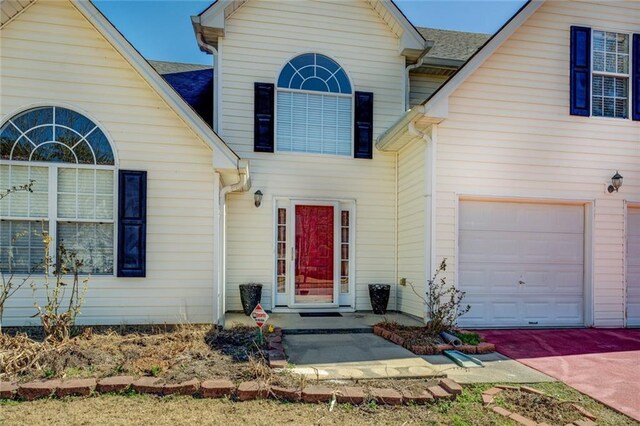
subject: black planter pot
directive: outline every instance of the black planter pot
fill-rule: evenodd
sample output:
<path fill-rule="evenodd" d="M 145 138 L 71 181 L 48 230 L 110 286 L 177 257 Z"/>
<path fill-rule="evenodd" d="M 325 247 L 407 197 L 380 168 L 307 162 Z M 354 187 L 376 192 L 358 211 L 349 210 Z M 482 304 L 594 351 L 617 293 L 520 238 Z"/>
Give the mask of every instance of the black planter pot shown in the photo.
<path fill-rule="evenodd" d="M 370 284 L 368 285 L 371 304 L 374 314 L 382 315 L 386 314 L 387 307 L 389 299 L 391 286 L 387 284 Z"/>
<path fill-rule="evenodd" d="M 249 283 L 251 284 L 242 284 L 239 286 L 241 299 L 242 304 L 245 315 L 249 316 L 256 306 L 260 303 L 261 299 L 262 284 Z"/>

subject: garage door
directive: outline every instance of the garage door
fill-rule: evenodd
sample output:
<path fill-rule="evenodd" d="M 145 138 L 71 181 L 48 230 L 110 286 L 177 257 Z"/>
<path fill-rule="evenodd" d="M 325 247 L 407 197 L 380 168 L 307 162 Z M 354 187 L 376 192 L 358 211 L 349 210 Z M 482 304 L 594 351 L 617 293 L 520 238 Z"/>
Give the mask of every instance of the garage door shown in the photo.
<path fill-rule="evenodd" d="M 640 208 L 629 208 L 627 219 L 627 326 L 640 327 Z"/>
<path fill-rule="evenodd" d="M 465 302 L 471 305 L 471 311 L 461 318 L 459 325 L 469 327 L 575 326 L 584 325 L 584 206 L 465 201 L 460 203 L 459 222 L 459 288 L 466 292 Z"/>

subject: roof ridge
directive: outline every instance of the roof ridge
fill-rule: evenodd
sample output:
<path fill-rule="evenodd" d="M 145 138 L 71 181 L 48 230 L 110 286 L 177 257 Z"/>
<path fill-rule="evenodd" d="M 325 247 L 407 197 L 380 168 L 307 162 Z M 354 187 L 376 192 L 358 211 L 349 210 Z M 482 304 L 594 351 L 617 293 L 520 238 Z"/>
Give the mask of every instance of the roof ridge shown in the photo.
<path fill-rule="evenodd" d="M 492 34 L 493 33 L 476 32 L 447 29 L 443 28 L 429 27 L 418 26 L 416 27 L 419 31 L 422 30 L 441 31 L 461 34 L 480 35 L 487 36 L 491 36 Z"/>

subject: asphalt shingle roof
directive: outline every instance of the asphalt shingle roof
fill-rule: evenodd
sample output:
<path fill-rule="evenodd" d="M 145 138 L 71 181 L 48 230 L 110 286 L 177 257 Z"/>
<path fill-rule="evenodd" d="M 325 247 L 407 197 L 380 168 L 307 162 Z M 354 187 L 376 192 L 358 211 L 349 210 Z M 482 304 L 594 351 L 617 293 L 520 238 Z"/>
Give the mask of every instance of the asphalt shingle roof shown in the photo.
<path fill-rule="evenodd" d="M 155 61 L 149 60 L 150 65 L 161 75 L 184 72 L 204 70 L 213 68 L 212 66 L 206 65 L 184 63 L 163 61 Z"/>
<path fill-rule="evenodd" d="M 212 66 L 171 62 L 148 61 L 154 68 L 181 97 L 211 126 L 213 118 L 213 78 L 214 72 Z"/>
<path fill-rule="evenodd" d="M 426 56 L 434 58 L 451 59 L 466 61 L 474 53 L 491 37 L 491 34 L 463 32 L 430 28 L 417 28 L 418 30 L 426 40 L 430 40 L 434 42 L 434 46 Z"/>

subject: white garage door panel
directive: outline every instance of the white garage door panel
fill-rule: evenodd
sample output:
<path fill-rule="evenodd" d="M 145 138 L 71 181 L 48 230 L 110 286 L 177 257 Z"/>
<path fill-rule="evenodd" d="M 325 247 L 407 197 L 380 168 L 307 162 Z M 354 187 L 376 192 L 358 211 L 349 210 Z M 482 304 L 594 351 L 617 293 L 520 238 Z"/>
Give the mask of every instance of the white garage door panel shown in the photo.
<path fill-rule="evenodd" d="M 629 208 L 627 219 L 627 326 L 640 327 L 640 208 Z"/>
<path fill-rule="evenodd" d="M 583 206 L 482 202 L 460 202 L 459 256 L 459 288 L 466 292 L 465 302 L 472 306 L 471 311 L 460 319 L 460 325 L 468 327 L 483 327 L 583 325 L 584 287 L 584 210 Z"/>

